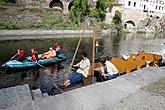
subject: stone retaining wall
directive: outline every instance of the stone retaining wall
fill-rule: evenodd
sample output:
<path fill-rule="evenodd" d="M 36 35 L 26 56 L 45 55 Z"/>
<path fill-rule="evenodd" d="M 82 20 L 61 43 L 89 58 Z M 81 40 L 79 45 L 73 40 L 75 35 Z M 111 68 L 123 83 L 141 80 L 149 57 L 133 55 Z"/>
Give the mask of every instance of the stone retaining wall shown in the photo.
<path fill-rule="evenodd" d="M 164 102 L 165 104 L 165 95 L 163 91 L 165 91 L 165 83 L 163 79 L 165 79 L 165 75 L 164 73 L 165 69 L 164 67 L 158 68 L 153 67 L 150 67 L 135 71 L 130 74 L 123 75 L 113 80 L 108 81 L 94 84 L 76 89 L 71 91 L 60 94 L 59 95 L 42 97 L 38 98 L 27 103 L 18 103 L 14 105 L 10 106 L 7 107 L 6 110 L 134 110 L 132 109 L 139 110 L 144 110 L 148 109 L 157 110 L 163 110 L 165 107 Z M 1 98 L 0 96 L 1 103 L 0 108 L 3 109 L 2 107 L 5 103 L 2 102 L 7 100 L 13 98 L 11 97 L 5 93 L 6 89 L 2 89 L 0 93 Z M 10 97 L 8 98 L 2 99 L 3 95 L 8 96 Z M 10 100 L 7 102 L 11 104 Z M 18 93 L 21 91 L 17 91 Z M 10 91 L 9 94 L 11 94 Z"/>

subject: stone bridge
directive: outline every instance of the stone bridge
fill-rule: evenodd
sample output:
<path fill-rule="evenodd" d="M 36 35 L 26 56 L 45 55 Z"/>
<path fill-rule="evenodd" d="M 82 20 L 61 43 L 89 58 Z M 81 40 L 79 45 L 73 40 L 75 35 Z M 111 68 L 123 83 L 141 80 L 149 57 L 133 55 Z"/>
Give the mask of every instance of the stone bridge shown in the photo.
<path fill-rule="evenodd" d="M 60 9 L 63 10 L 63 13 L 66 14 L 68 13 L 68 11 L 72 5 L 72 1 L 74 0 L 45 0 L 46 4 L 49 5 L 50 9 L 51 8 L 55 7 Z"/>
<path fill-rule="evenodd" d="M 68 9 L 70 9 L 73 3 L 72 1 L 74 0 L 43 0 L 45 5 L 45 6 L 49 6 L 51 8 L 55 8 L 53 7 L 63 10 L 64 15 L 66 13 L 67 14 L 68 13 Z M 16 0 L 16 3 L 22 5 L 36 4 L 37 2 L 37 0 Z"/>
<path fill-rule="evenodd" d="M 72 5 L 72 1 L 74 0 L 46 0 L 44 1 L 48 4 L 46 5 L 49 5 L 50 9 L 51 8 L 55 7 L 60 9 L 63 10 L 63 13 L 66 14 L 68 13 L 68 11 Z"/>
<path fill-rule="evenodd" d="M 136 28 L 141 25 L 141 21 L 147 18 L 148 17 L 153 16 L 151 17 L 155 17 L 155 16 L 159 18 L 160 18 L 164 15 L 160 13 L 151 13 L 143 12 L 142 10 L 138 10 L 132 9 L 133 10 L 126 8 L 125 8 L 121 6 L 116 6 L 112 8 L 111 12 L 108 12 L 106 15 L 106 21 L 104 22 L 109 23 L 111 23 L 112 19 L 115 14 L 115 11 L 119 10 L 121 12 L 122 16 L 122 22 L 125 27 L 126 29 L 126 27 L 129 28 L 129 27 L 132 28 Z M 107 11 L 109 11 L 108 9 Z"/>

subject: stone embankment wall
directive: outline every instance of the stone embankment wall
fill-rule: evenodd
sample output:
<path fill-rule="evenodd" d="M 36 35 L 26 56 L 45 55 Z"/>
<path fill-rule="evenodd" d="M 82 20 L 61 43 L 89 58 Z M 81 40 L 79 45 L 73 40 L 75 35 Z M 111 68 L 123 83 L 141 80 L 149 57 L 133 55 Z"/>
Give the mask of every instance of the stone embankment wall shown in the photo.
<path fill-rule="evenodd" d="M 144 68 L 141 70 L 135 71 L 130 74 L 123 75 L 113 80 L 108 81 L 94 84 L 80 88 L 54 96 L 49 96 L 41 97 L 41 95 L 35 96 L 37 94 L 32 91 L 32 95 L 35 99 L 33 101 L 32 98 L 26 98 L 30 92 L 30 90 L 24 91 L 23 86 L 20 88 L 20 86 L 12 88 L 2 89 L 0 91 L 0 109 L 3 110 L 3 109 L 8 110 L 134 110 L 132 109 L 141 110 L 151 109 L 154 110 L 164 110 L 165 106 L 164 104 L 165 102 L 165 83 L 164 78 L 165 80 L 165 73 L 164 75 L 165 68 L 163 67 L 159 68 L 151 67 L 147 67 L 149 68 Z M 25 97 L 20 97 L 19 94 L 21 95 L 23 91 Z M 13 92 L 18 87 L 17 91 Z M 27 85 L 24 86 L 27 88 Z M 14 95 L 14 94 L 18 94 L 19 95 Z M 24 102 L 25 103 L 20 103 L 20 102 Z M 16 101 L 11 101 L 14 100 Z"/>
<path fill-rule="evenodd" d="M 75 36 L 79 37 L 83 32 L 84 34 L 84 36 L 92 36 L 93 30 L 0 30 L 0 40 L 5 40 L 20 39 L 35 39 L 50 38 L 65 37 L 74 37 L 72 36 L 77 37 Z M 111 32 L 111 30 L 96 30 L 97 34 L 110 34 Z M 41 36 L 39 37 L 36 36 Z"/>

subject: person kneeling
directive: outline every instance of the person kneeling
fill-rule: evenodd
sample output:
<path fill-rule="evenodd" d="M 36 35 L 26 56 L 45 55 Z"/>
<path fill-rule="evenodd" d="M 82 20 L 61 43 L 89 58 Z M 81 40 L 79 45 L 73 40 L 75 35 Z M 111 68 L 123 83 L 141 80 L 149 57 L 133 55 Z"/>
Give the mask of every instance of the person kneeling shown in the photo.
<path fill-rule="evenodd" d="M 77 64 L 72 66 L 74 67 L 78 67 L 78 68 L 75 73 L 74 71 L 69 78 L 69 79 L 64 82 L 64 86 L 66 87 L 72 84 L 76 84 L 82 80 L 84 76 L 86 79 L 89 73 L 90 63 L 90 62 L 88 58 L 87 59 L 87 54 L 88 53 L 84 52 L 82 54 L 82 60 Z"/>

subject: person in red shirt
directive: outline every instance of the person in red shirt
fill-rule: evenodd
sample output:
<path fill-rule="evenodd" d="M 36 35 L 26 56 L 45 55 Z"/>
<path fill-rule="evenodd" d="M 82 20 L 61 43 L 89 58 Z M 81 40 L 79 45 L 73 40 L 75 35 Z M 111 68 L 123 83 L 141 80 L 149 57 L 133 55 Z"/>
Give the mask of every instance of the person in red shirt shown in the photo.
<path fill-rule="evenodd" d="M 17 58 L 16 59 L 21 62 L 24 60 L 25 60 L 26 56 L 25 51 L 21 49 L 21 51 L 19 48 L 16 56 Z"/>
<path fill-rule="evenodd" d="M 32 49 L 31 50 L 32 60 L 36 62 L 38 61 L 38 52 L 36 50 Z"/>

